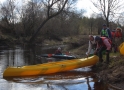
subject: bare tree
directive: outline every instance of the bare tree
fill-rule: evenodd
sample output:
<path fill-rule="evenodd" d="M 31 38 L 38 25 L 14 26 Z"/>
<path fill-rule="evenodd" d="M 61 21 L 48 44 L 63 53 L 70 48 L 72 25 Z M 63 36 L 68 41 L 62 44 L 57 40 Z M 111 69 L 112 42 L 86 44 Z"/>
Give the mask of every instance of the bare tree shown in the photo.
<path fill-rule="evenodd" d="M 45 19 L 44 20 L 40 25 L 36 31 L 30 39 L 29 42 L 32 43 L 35 39 L 37 36 L 37 35 L 41 29 L 45 24 L 47 21 L 54 17 L 58 15 L 62 12 L 68 1 L 69 0 L 42 0 L 42 2 L 44 5 L 45 8 L 46 6 L 46 16 L 44 16 Z"/>
<path fill-rule="evenodd" d="M 39 1 L 38 3 L 33 0 L 32 0 L 30 1 L 26 4 L 27 5 L 22 6 L 22 9 L 20 15 L 20 20 L 23 27 L 23 32 L 24 30 L 23 34 L 24 32 L 24 36 L 31 36 L 34 32 L 35 34 L 35 30 L 36 28 L 39 24 L 39 19 L 41 23 L 42 19 L 43 21 L 42 17 L 43 19 L 43 14 L 42 16 L 43 11 L 41 11 L 42 7 L 42 5 L 39 5 Z"/>
<path fill-rule="evenodd" d="M 96 8 L 102 13 L 108 27 L 109 25 L 109 21 L 115 17 L 115 16 L 119 14 L 119 12 L 122 8 L 122 4 L 123 6 L 122 1 L 123 0 L 97 0 L 97 2 L 95 2 L 92 0 L 91 1 Z"/>
<path fill-rule="evenodd" d="M 7 0 L 9 1 L 4 2 L 6 3 L 0 4 L 0 17 L 2 20 L 0 21 L 2 22 L 0 25 L 2 27 L 4 27 L 2 28 L 8 32 L 14 33 L 15 31 L 14 32 L 15 26 L 15 24 L 17 20 L 17 16 L 16 7 L 17 3 L 16 5 L 16 0 Z"/>

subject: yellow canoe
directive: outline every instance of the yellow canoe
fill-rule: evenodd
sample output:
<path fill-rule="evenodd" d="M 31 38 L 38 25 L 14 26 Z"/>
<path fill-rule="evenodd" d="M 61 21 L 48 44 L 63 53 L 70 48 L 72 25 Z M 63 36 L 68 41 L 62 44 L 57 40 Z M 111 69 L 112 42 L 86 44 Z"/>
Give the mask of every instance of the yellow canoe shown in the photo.
<path fill-rule="evenodd" d="M 119 46 L 119 50 L 122 55 L 124 55 L 124 42 Z"/>
<path fill-rule="evenodd" d="M 99 59 L 98 56 L 95 55 L 87 58 L 80 59 L 66 60 L 54 62 L 52 62 L 41 64 L 33 65 L 18 67 L 9 67 L 4 71 L 3 76 L 4 77 L 20 76 L 32 76 L 30 75 L 34 76 L 38 75 L 47 74 L 59 72 L 66 71 L 82 67 L 94 65 L 98 62 Z"/>

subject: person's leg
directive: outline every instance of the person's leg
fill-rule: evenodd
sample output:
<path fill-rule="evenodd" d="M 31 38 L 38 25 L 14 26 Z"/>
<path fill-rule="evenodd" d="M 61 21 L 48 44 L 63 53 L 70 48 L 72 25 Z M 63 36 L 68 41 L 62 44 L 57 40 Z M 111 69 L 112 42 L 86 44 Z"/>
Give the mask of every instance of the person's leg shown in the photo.
<path fill-rule="evenodd" d="M 121 43 L 121 38 L 116 37 L 115 40 L 115 44 L 116 42 L 115 47 L 115 51 L 117 52 L 118 51 L 118 47 Z"/>
<path fill-rule="evenodd" d="M 109 51 L 106 55 L 106 62 L 109 63 Z"/>
<path fill-rule="evenodd" d="M 103 62 L 102 55 L 103 57 L 102 53 L 105 49 L 106 51 L 106 46 L 105 48 L 104 46 L 100 48 L 98 52 L 99 60 L 101 62 Z"/>
<path fill-rule="evenodd" d="M 116 42 L 117 44 L 116 39 L 116 38 L 115 36 L 112 40 L 112 47 L 114 51 L 115 54 L 117 51 L 117 47 Z"/>

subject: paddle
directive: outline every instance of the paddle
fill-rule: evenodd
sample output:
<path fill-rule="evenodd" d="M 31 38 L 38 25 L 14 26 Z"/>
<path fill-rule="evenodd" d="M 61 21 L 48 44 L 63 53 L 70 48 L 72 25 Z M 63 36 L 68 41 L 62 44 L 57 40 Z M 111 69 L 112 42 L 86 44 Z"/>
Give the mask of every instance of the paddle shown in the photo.
<path fill-rule="evenodd" d="M 68 55 L 71 54 L 69 53 L 71 52 L 66 52 L 61 55 L 65 55 L 63 54 Z M 53 55 L 57 55 L 55 54 L 48 54 L 48 57 L 52 57 Z"/>
<path fill-rule="evenodd" d="M 64 53 L 67 55 L 68 55 L 71 53 L 69 52 Z"/>

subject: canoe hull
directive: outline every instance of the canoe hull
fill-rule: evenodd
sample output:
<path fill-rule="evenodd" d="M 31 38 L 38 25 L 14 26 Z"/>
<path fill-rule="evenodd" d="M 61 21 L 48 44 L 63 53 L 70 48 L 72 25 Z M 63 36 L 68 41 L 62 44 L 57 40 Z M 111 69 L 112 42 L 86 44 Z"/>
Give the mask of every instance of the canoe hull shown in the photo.
<path fill-rule="evenodd" d="M 87 58 L 79 59 L 67 60 L 55 62 L 51 62 L 42 64 L 33 65 L 18 67 L 9 67 L 4 71 L 3 76 L 3 77 L 7 77 L 22 76 L 33 76 L 47 74 L 55 73 L 59 72 L 66 71 L 78 68 L 83 67 L 94 65 L 98 62 L 99 59 L 98 56 L 94 55 L 94 56 Z"/>

